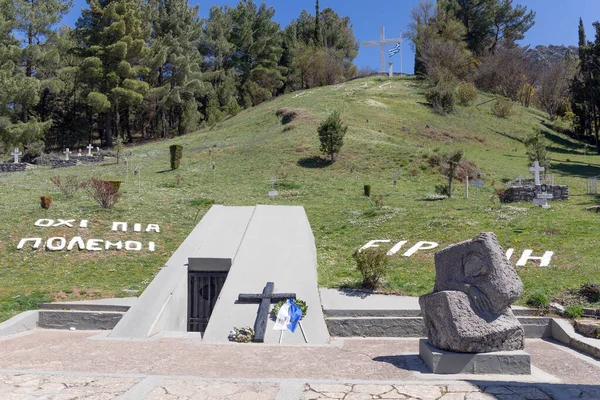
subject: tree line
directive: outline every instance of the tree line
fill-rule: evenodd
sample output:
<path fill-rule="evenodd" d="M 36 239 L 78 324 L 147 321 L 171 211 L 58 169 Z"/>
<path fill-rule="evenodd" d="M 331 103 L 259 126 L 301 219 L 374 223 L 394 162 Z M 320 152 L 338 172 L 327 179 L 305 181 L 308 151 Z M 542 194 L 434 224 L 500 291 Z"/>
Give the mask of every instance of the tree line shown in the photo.
<path fill-rule="evenodd" d="M 141 139 L 164 138 L 180 135 L 206 125 L 212 125 L 247 108 L 289 91 L 337 83 L 355 75 L 357 69 L 353 63 L 359 49 L 350 19 L 339 15 L 331 8 L 320 10 L 317 0 L 314 14 L 304 11 L 284 29 L 274 19 L 275 9 L 251 0 L 241 0 L 236 7 L 213 6 L 205 20 L 198 16 L 198 6 L 191 7 L 186 0 L 88 0 L 74 28 L 59 24 L 72 7 L 72 0 L 0 0 L 0 146 L 5 150 L 22 145 L 30 156 L 38 154 L 42 148 L 74 147 L 93 142 L 103 147 L 112 147 L 115 140 L 126 142 Z"/>
<path fill-rule="evenodd" d="M 600 94 L 600 23 L 594 23 L 595 41 L 587 41 L 581 19 L 579 25 L 579 44 L 575 50 L 562 46 L 563 52 L 558 58 L 555 53 L 547 59 L 517 43 L 535 23 L 535 12 L 510 0 L 437 0 L 437 2 L 422 1 L 410 11 L 411 22 L 407 35 L 415 51 L 415 74 L 429 80 L 428 98 L 437 112 L 444 113 L 454 110 L 454 96 L 459 96 L 465 84 L 473 85 L 479 89 L 507 98 L 510 102 L 499 101 L 500 109 L 510 107 L 513 102 L 518 102 L 527 107 L 533 105 L 547 112 L 552 122 L 569 134 L 579 139 L 594 141 L 600 154 L 599 134 Z M 556 46 L 551 46 L 554 52 L 561 49 Z"/>

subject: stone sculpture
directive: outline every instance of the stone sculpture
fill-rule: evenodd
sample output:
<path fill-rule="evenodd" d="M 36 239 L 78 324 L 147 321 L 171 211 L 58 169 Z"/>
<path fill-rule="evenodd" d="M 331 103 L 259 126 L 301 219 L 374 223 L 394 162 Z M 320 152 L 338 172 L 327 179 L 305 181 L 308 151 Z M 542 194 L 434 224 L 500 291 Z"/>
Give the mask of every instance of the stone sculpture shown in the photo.
<path fill-rule="evenodd" d="M 510 306 L 521 295 L 523 288 L 522 283 L 516 272 L 507 259 L 504 251 L 493 233 L 481 233 L 472 240 L 459 243 L 435 253 L 436 279 L 434 289 L 432 293 L 420 297 L 419 301 L 427 330 L 429 344 L 442 350 L 471 353 L 521 350 L 524 346 L 524 333 L 523 328 L 512 312 Z"/>

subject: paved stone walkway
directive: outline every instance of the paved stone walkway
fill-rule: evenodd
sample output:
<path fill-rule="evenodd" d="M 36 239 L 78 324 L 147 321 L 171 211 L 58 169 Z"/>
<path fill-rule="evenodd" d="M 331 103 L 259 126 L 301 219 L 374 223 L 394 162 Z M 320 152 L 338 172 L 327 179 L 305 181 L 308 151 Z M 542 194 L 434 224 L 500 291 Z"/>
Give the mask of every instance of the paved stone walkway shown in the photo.
<path fill-rule="evenodd" d="M 429 373 L 418 357 L 418 339 L 355 339 L 337 340 L 327 346 L 292 346 L 245 344 L 205 344 L 189 338 L 158 338 L 140 341 L 124 341 L 106 340 L 97 332 L 37 331 L 0 339 L 0 400 L 25 399 L 173 399 L 310 400 L 317 399 L 364 400 L 379 399 L 466 400 L 489 399 L 514 400 L 537 400 L 600 399 L 600 362 L 559 345 L 541 340 L 527 340 L 526 349 L 531 355 L 534 367 L 532 376 L 502 376 L 436 375 Z"/>

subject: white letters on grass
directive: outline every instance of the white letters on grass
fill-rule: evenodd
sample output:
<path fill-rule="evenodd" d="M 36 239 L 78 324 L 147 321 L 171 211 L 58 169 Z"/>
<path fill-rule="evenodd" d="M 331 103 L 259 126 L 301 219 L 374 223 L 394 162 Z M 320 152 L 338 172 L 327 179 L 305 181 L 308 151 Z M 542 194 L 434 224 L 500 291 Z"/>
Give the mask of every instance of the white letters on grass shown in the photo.
<path fill-rule="evenodd" d="M 525 249 L 516 264 L 516 266 L 525 266 L 528 261 L 539 261 L 539 267 L 548 267 L 555 252 L 549 251 L 544 252 L 543 256 L 532 256 L 534 250 Z M 438 242 L 419 241 L 405 252 L 401 255 L 405 257 L 410 257 L 419 251 L 426 250 L 431 250 L 439 246 Z M 384 239 L 380 240 L 371 240 L 359 249 L 360 252 L 368 248 L 372 248 L 380 247 L 379 243 L 389 243 L 392 241 L 388 239 Z M 389 257 L 399 252 L 402 247 L 409 242 L 406 240 L 402 240 L 393 245 L 390 250 L 386 253 Z M 506 252 L 507 259 L 510 260 L 516 249 L 510 248 Z"/>
<path fill-rule="evenodd" d="M 91 238 L 86 240 L 80 236 L 75 236 L 70 239 L 62 236 L 48 238 L 45 242 L 44 250 L 51 251 L 71 251 L 75 249 L 79 250 L 96 251 L 118 250 L 135 251 L 140 251 L 146 248 L 153 253 L 156 249 L 156 245 L 154 241 L 148 242 L 146 247 L 141 241 L 129 240 L 121 240 L 112 242 L 108 240 Z M 84 219 L 77 224 L 75 219 L 39 219 L 33 225 L 42 228 L 52 228 L 56 227 L 69 228 L 89 228 L 89 221 Z M 17 250 L 21 250 L 25 248 L 35 250 L 39 249 L 45 238 L 37 237 L 35 238 L 22 238 L 17 245 Z M 157 224 L 145 224 L 145 230 L 142 230 L 144 224 L 140 223 L 133 223 L 133 232 L 137 233 L 146 232 L 160 233 L 160 226 Z M 112 222 L 111 227 L 111 231 L 115 232 L 128 232 L 128 222 Z"/>

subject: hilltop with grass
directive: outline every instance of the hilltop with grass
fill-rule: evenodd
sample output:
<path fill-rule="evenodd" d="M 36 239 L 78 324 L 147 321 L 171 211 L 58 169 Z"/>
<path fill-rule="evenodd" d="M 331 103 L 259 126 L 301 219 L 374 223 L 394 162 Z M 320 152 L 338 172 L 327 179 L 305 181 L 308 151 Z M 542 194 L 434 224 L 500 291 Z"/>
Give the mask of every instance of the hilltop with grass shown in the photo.
<path fill-rule="evenodd" d="M 514 248 L 513 265 L 525 248 L 540 256 L 546 251 L 555 252 L 549 267 L 541 268 L 532 261 L 517 270 L 526 287 L 521 304 L 534 295 L 573 301 L 573 291 L 585 283 L 598 281 L 597 239 L 600 214 L 587 212 L 585 208 L 599 203 L 596 197 L 585 195 L 585 177 L 600 175 L 600 158 L 565 136 L 543 111 L 514 105 L 512 115 L 502 119 L 492 113 L 495 97 L 480 92 L 470 106 L 458 106 L 456 111 L 445 116 L 434 113 L 425 96 L 426 85 L 411 77 L 370 77 L 280 96 L 218 124 L 184 136 L 123 149 L 120 159 L 108 158 L 100 165 L 86 164 L 60 170 L 42 166 L 19 173 L 4 173 L 0 178 L 0 321 L 44 301 L 126 296 L 140 294 L 213 203 L 234 206 L 263 204 L 304 206 L 316 239 L 320 285 L 328 287 L 359 287 L 361 280 L 351 253 L 372 239 L 390 239 L 389 247 L 403 239 L 409 243 L 389 259 L 389 271 L 379 290 L 416 296 L 431 291 L 435 274 L 432 251 L 421 251 L 408 258 L 401 253 L 420 240 L 439 242 L 440 248 L 473 237 L 481 231 L 494 231 L 505 248 Z M 570 201 L 552 203 L 548 210 L 526 203 L 501 204 L 497 194 L 513 178 L 530 173 L 523 138 L 540 129 L 547 141 L 555 184 L 569 185 Z M 75 237 L 156 242 L 156 251 L 56 251 L 15 249 L 21 238 Z M 452 198 L 441 197 L 435 188 L 448 182 L 435 166 L 435 160 L 453 150 L 462 150 L 471 170 L 480 171 L 486 186 L 471 190 L 467 200 L 464 183 L 456 180 Z M 81 189 L 71 199 L 60 192 L 51 181 L 51 177 L 90 179 L 121 180 L 121 198 L 112 209 L 102 208 Z M 317 126 L 337 109 L 348 128 L 341 151 L 332 164 L 319 150 Z M 67 227 L 43 228 L 33 226 L 41 218 L 89 220 L 89 228 Z M 169 145 L 182 145 L 183 155 L 179 169 L 170 170 Z M 161 232 L 132 232 L 133 223 L 160 225 Z M 110 231 L 114 221 L 129 222 L 129 232 Z M 41 195 L 53 196 L 52 206 L 46 211 L 39 206 Z M 275 182 L 280 196 L 266 196 Z M 371 185 L 371 197 L 364 196 L 364 185 Z"/>

